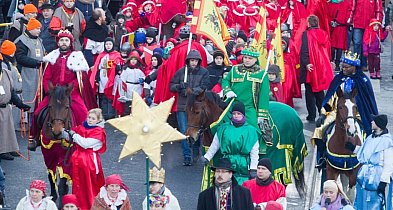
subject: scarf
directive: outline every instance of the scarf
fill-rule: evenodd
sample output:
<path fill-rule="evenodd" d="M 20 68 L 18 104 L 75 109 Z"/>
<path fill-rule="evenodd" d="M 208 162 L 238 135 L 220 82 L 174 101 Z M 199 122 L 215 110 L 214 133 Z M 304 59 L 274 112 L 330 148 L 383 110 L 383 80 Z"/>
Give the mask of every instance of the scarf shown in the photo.
<path fill-rule="evenodd" d="M 256 177 L 256 181 L 257 185 L 262 186 L 267 186 L 271 184 L 274 180 L 271 175 L 270 177 L 269 175 L 269 178 L 265 180 L 263 180 L 258 177 Z"/>
<path fill-rule="evenodd" d="M 218 210 L 227 210 L 231 205 L 231 190 L 232 180 L 227 181 L 229 182 L 221 183 L 217 183 L 215 180 L 215 184 L 217 189 L 216 197 L 217 195 L 218 206 Z"/>
<path fill-rule="evenodd" d="M 342 198 L 342 197 L 339 193 L 335 201 L 326 206 L 325 202 L 326 198 L 325 196 L 322 196 L 321 201 L 321 207 L 325 207 L 328 210 L 337 210 L 341 208 L 342 206 L 341 202 Z"/>
<path fill-rule="evenodd" d="M 243 125 L 244 125 L 244 124 L 246 120 L 245 116 L 243 115 L 242 119 L 238 120 L 237 120 L 232 117 L 231 120 L 232 122 L 235 127 L 239 127 Z"/>

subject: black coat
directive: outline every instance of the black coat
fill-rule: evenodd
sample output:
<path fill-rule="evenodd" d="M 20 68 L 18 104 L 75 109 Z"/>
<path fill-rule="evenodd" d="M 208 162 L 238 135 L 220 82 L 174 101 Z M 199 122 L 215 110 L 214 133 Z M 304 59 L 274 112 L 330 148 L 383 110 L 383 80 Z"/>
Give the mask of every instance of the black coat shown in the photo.
<path fill-rule="evenodd" d="M 252 198 L 249 189 L 243 187 L 239 185 L 238 185 L 236 181 L 233 181 L 232 188 L 232 206 L 231 210 L 254 210 L 254 208 Z M 217 203 L 215 193 L 216 187 L 212 186 L 199 194 L 197 210 L 217 210 Z"/>
<path fill-rule="evenodd" d="M 209 79 L 209 71 L 204 68 L 200 66 L 199 66 L 194 69 L 188 68 L 187 85 L 188 88 L 191 88 L 192 94 L 197 95 L 198 95 L 208 88 L 210 82 Z M 173 92 L 178 92 L 177 111 L 185 111 L 186 109 L 186 104 L 187 100 L 186 89 L 182 89 L 181 87 L 181 83 L 184 83 L 185 66 L 177 71 L 171 80 L 170 85 L 170 91 Z"/>
<path fill-rule="evenodd" d="M 221 81 L 223 77 L 224 72 L 229 72 L 231 68 L 229 65 L 229 67 L 224 65 L 219 66 L 217 65 L 214 62 L 208 66 L 207 69 L 209 71 L 209 75 L 210 83 L 208 89 L 208 90 L 212 90 L 213 87 L 219 83 L 221 83 Z"/>
<path fill-rule="evenodd" d="M 300 79 L 299 81 L 301 84 L 306 83 L 307 68 L 305 67 L 310 63 L 309 58 L 309 53 L 308 42 L 307 31 L 304 31 L 302 37 L 302 42 L 300 50 Z"/>

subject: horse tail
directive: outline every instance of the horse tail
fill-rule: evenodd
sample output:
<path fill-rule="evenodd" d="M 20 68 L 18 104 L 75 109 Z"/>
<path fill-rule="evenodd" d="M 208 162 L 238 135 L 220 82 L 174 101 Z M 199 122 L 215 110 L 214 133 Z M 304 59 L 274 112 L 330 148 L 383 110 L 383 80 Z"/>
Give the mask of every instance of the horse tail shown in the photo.
<path fill-rule="evenodd" d="M 300 197 L 303 201 L 305 199 L 306 193 L 305 189 L 306 189 L 305 179 L 304 172 L 304 167 L 303 169 L 298 172 L 300 173 L 294 174 L 295 180 L 295 186 Z"/>

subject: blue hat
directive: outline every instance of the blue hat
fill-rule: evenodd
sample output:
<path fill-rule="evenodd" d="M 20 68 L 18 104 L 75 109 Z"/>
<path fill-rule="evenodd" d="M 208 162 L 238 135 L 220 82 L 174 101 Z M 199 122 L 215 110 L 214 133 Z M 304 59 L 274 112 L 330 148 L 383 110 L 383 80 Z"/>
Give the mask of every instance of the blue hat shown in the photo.
<path fill-rule="evenodd" d="M 141 32 L 135 32 L 134 37 L 134 42 L 135 44 L 142 43 L 146 43 L 146 37 L 145 33 Z"/>
<path fill-rule="evenodd" d="M 153 51 L 153 55 L 156 54 L 160 54 L 162 57 L 164 54 L 164 50 L 162 48 L 158 47 L 159 48 L 155 48 Z"/>

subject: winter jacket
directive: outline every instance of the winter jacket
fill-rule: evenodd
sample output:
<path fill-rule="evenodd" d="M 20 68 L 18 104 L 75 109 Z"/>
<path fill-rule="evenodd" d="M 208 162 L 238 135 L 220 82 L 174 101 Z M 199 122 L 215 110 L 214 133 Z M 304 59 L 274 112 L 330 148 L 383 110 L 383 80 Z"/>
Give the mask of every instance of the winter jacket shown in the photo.
<path fill-rule="evenodd" d="M 353 10 L 351 15 L 354 28 L 366 29 L 369 24 L 370 20 L 370 19 L 375 18 L 379 20 L 380 21 L 382 21 L 383 15 L 382 0 L 355 0 L 354 3 Z"/>
<path fill-rule="evenodd" d="M 223 77 L 224 72 L 229 72 L 231 68 L 232 67 L 230 67 L 223 65 L 219 66 L 214 63 L 211 63 L 207 68 L 207 69 L 209 72 L 209 77 L 210 83 L 208 89 L 208 90 L 212 90 L 214 86 L 221 82 L 221 81 Z"/>
<path fill-rule="evenodd" d="M 39 36 L 42 39 L 45 50 L 48 53 L 52 51 L 57 48 L 57 45 L 55 37 L 49 31 L 49 25 L 51 21 L 51 19 L 46 20 L 44 19 L 40 20 L 40 21 L 42 25 L 41 32 Z"/>
<path fill-rule="evenodd" d="M 366 56 L 371 53 L 372 54 L 380 54 L 382 51 L 381 41 L 382 43 L 386 38 L 388 34 L 388 31 L 383 31 L 385 32 L 381 33 L 381 37 L 379 37 L 375 38 L 372 42 L 368 43 L 364 41 L 363 42 L 363 55 Z M 377 33 L 375 33 L 372 35 L 378 36 Z"/>
<path fill-rule="evenodd" d="M 187 87 L 191 89 L 193 95 L 198 95 L 209 87 L 209 71 L 204 68 L 200 66 L 199 66 L 194 69 L 191 69 L 188 65 Z M 183 67 L 176 72 L 170 83 L 170 91 L 173 92 L 177 92 L 178 96 L 177 111 L 184 111 L 186 110 L 187 90 L 181 87 L 184 82 L 185 67 Z"/>

